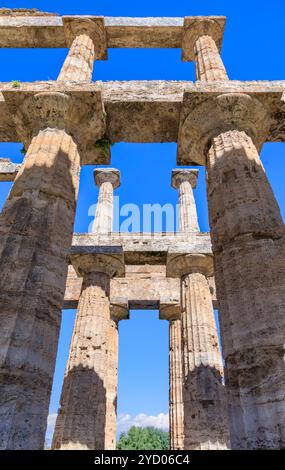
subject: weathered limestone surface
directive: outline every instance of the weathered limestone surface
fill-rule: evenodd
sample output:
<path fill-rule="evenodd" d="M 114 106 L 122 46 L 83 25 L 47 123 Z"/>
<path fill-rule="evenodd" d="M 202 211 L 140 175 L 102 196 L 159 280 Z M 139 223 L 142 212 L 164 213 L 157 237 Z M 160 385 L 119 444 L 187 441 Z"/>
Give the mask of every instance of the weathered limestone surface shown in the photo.
<path fill-rule="evenodd" d="M 208 234 L 200 234 L 193 194 L 193 170 L 175 170 L 173 184 L 180 192 L 180 234 L 111 234 L 113 181 L 102 183 L 95 225 L 96 235 L 76 235 L 70 251 L 80 164 L 108 164 L 110 159 L 109 142 L 178 142 L 178 165 L 206 165 L 210 220 L 229 405 L 231 442 L 233 449 L 285 449 L 285 384 L 284 341 L 285 269 L 283 259 L 285 252 L 284 228 L 279 209 L 259 158 L 263 142 L 285 141 L 285 82 L 245 82 L 229 81 L 219 53 L 225 22 L 224 17 L 149 18 L 106 18 L 91 16 L 59 16 L 32 11 L 1 9 L 0 14 L 0 47 L 70 47 L 67 58 L 57 82 L 17 83 L 0 84 L 0 141 L 24 143 L 28 153 L 20 169 L 0 161 L 0 180 L 16 180 L 0 217 L 0 449 L 40 449 L 43 445 L 67 270 L 70 259 L 82 283 L 73 277 L 68 299 L 77 303 L 81 288 L 78 312 L 64 384 L 54 442 L 55 448 L 110 449 L 115 447 L 118 338 L 118 319 L 127 318 L 129 308 L 160 308 L 160 318 L 177 321 L 170 322 L 170 423 L 172 448 L 199 449 L 228 448 L 225 389 L 222 382 L 222 366 L 212 305 L 213 283 L 212 256 Z M 181 47 L 183 60 L 196 60 L 196 82 L 128 82 L 90 83 L 94 60 L 106 59 L 108 47 L 158 47 Z M 177 293 L 177 282 L 181 277 L 181 292 Z M 181 321 L 178 309 L 179 301 L 182 306 Z M 125 281 L 125 263 L 129 263 Z"/>
<path fill-rule="evenodd" d="M 169 326 L 169 403 L 170 447 L 174 450 L 184 450 L 184 415 L 183 392 L 183 379 L 182 356 L 182 338 L 181 333 L 182 331 L 181 320 L 174 321 L 170 321 Z"/>
<path fill-rule="evenodd" d="M 249 136 L 239 131 L 231 131 L 222 134 L 213 139 L 207 160 L 209 213 L 211 226 L 211 232 L 215 263 L 215 275 L 220 308 L 221 331 L 226 370 L 226 384 L 229 396 L 229 403 L 232 447 L 238 449 L 256 449 L 285 448 L 285 386 L 284 339 L 285 317 L 284 313 L 285 297 L 285 269 L 283 260 L 285 253 L 284 228 L 278 205 L 264 171 L 258 152 Z"/>
<path fill-rule="evenodd" d="M 73 139 L 62 130 L 46 129 L 33 138 L 32 142 L 1 214 L 0 225 L 1 244 L 0 253 L 1 276 L 0 283 L 0 320 L 1 324 L 0 381 L 0 449 L 38 449 L 43 447 L 49 401 L 55 362 L 58 336 L 68 263 L 68 258 L 73 232 L 73 221 L 78 187 L 80 159 L 76 144 Z"/>
<path fill-rule="evenodd" d="M 15 178 L 21 166 L 21 164 L 16 164 L 12 162 L 9 158 L 0 158 L 0 182 L 9 182 L 14 181 Z"/>
<path fill-rule="evenodd" d="M 195 43 L 194 47 L 196 62 L 196 79 L 198 80 L 210 82 L 212 81 L 227 80 L 228 78 L 224 65 L 222 61 L 216 44 L 214 40 L 211 36 L 207 35 L 203 35 L 198 38 Z"/>
<path fill-rule="evenodd" d="M 35 8 L 31 9 L 23 8 L 10 8 L 2 7 L 4 8 L 0 8 L 0 14 L 1 16 L 16 17 L 28 17 L 34 16 L 41 17 L 45 16 L 43 17 L 49 16 L 47 17 L 54 16 L 58 16 L 58 14 L 56 13 L 44 12 L 39 10 Z"/>
<path fill-rule="evenodd" d="M 174 386 L 175 390 L 170 390 L 170 405 L 176 410 L 171 417 L 171 442 L 180 444 L 177 440 L 177 436 L 181 436 L 180 390 L 182 390 L 183 412 L 183 448 L 187 450 L 220 449 L 227 449 L 229 442 L 225 388 L 222 382 L 223 370 L 209 284 L 206 277 L 212 274 L 212 258 L 208 255 L 180 252 L 179 248 L 172 247 L 168 251 L 166 272 L 168 276 L 181 278 L 181 320 L 176 327 L 181 329 L 180 334 L 180 359 L 182 371 L 182 376 L 178 364 L 170 362 L 171 372 L 170 387 Z M 184 236 L 192 230 L 199 230 L 199 226 L 193 189 L 196 185 L 198 171 L 189 170 L 172 170 L 172 184 L 181 191 L 181 185 L 187 183 L 187 198 L 179 196 L 181 228 L 184 232 Z M 176 335 L 176 341 L 179 341 L 179 336 Z M 173 424 L 176 418 L 177 427 Z M 170 357 L 174 356 L 170 351 Z"/>
<path fill-rule="evenodd" d="M 95 55 L 94 44 L 92 39 L 86 34 L 79 34 L 74 40 L 69 50 L 68 55 L 64 63 L 59 75 L 58 80 L 75 81 L 89 81 L 92 79 L 93 65 Z"/>
<path fill-rule="evenodd" d="M 173 187 L 179 190 L 179 220 L 180 226 L 179 228 L 181 232 L 189 233 L 190 232 L 199 232 L 198 222 L 194 197 L 193 189 L 195 189 L 198 175 L 198 170 L 172 170 L 172 187 Z"/>
<path fill-rule="evenodd" d="M 184 233 L 164 232 L 166 233 L 136 233 L 120 232 L 122 233 L 102 234 L 89 234 L 83 233 L 74 235 L 71 254 L 83 254 L 103 252 L 108 253 L 108 250 L 112 250 L 116 248 L 123 250 L 124 254 L 125 263 L 131 265 L 148 264 L 152 265 L 159 264 L 165 264 L 168 256 L 174 257 L 183 253 L 190 253 L 212 257 L 210 238 L 207 233 L 189 233 L 186 237 Z"/>
<path fill-rule="evenodd" d="M 91 81 L 92 77 L 94 61 L 96 59 L 102 59 L 107 57 L 106 46 L 106 38 L 104 24 L 104 20 L 102 17 L 82 18 L 65 16 L 63 19 L 64 28 L 67 44 L 70 48 L 66 59 L 59 75 L 58 80 L 79 82 L 82 81 Z"/>
<path fill-rule="evenodd" d="M 1 329 L 0 358 L 1 389 L 0 394 L 0 449 L 43 449 L 50 394 L 55 364 L 57 345 L 72 234 L 80 170 L 80 160 L 79 149 L 83 150 L 87 144 L 86 127 L 90 127 L 89 118 L 93 117 L 92 125 L 97 128 L 97 136 L 101 138 L 104 119 L 96 116 L 96 108 L 100 107 L 100 98 L 95 95 L 95 109 L 91 103 L 83 104 L 79 98 L 71 97 L 63 93 L 42 92 L 31 96 L 10 96 L 8 105 L 19 134 L 27 149 L 26 156 L 1 214 L 0 225 L 0 267 L 1 271 L 0 290 L 0 325 Z"/>
<path fill-rule="evenodd" d="M 185 27 L 185 23 L 184 18 L 139 18 L 117 17 L 104 17 L 104 22 L 106 30 L 107 42 L 107 47 L 112 48 L 155 48 L 159 47 L 172 48 L 176 48 L 183 47 L 183 39 Z M 94 16 L 81 15 L 68 16 L 44 15 L 38 16 L 35 14 L 21 16 L 15 15 L 0 17 L 0 47 L 50 47 L 55 48 L 59 47 L 63 48 L 69 46 L 64 33 L 64 26 L 66 19 L 72 19 L 73 21 L 94 20 Z M 216 33 L 218 43 L 222 43 L 223 29 L 225 21 L 224 17 L 210 16 L 212 17 L 186 17 L 187 26 L 197 23 L 208 31 L 208 24 L 213 25 Z"/>
<path fill-rule="evenodd" d="M 106 253 L 99 249 L 98 253 L 72 254 L 71 259 L 77 273 L 83 277 L 82 288 L 79 301 L 76 321 L 61 398 L 61 405 L 56 425 L 53 443 L 53 449 L 88 449 L 93 450 L 106 449 L 111 450 L 116 448 L 116 418 L 117 396 L 118 354 L 118 318 L 112 315 L 110 305 L 110 278 L 116 275 L 121 276 L 125 274 L 123 255 L 121 247 L 115 247 Z M 113 209 L 113 187 L 118 187 L 120 183 L 120 173 L 114 169 L 95 169 L 94 174 L 95 181 L 100 188 L 94 228 L 98 234 L 110 233 L 112 229 Z M 127 306 L 123 305 L 114 309 L 116 314 L 122 312 L 126 315 Z M 84 405 L 85 401 L 81 397 L 88 397 L 88 406 Z"/>
<path fill-rule="evenodd" d="M 117 326 L 114 321 L 110 326 L 109 287 L 109 273 L 93 272 L 85 275 L 82 288 L 65 377 L 61 398 L 61 407 L 58 415 L 53 442 L 53 449 L 87 449 L 92 450 L 99 449 L 115 449 L 115 436 L 116 404 L 114 394 L 116 390 L 117 362 Z M 107 387 L 112 383 L 112 388 Z"/>
<path fill-rule="evenodd" d="M 222 382 L 223 370 L 217 332 L 209 287 L 206 277 L 200 273 L 193 272 L 184 276 L 182 280 L 182 321 L 184 385 L 183 390 L 184 414 L 184 449 L 200 450 L 227 449 L 229 442 L 227 415 L 227 404 L 225 388 Z"/>
<path fill-rule="evenodd" d="M 106 136 L 112 142 L 176 142 L 181 140 L 178 136 L 179 125 L 183 126 L 184 120 L 192 110 L 197 114 L 197 106 L 200 102 L 206 109 L 201 111 L 201 119 L 205 121 L 204 114 L 213 109 L 218 128 L 220 124 L 219 112 L 224 121 L 224 112 L 217 103 L 217 96 L 233 93 L 248 94 L 253 100 L 257 100 L 268 109 L 270 116 L 270 127 L 263 138 L 268 142 L 285 141 L 285 81 L 267 82 L 242 82 L 228 81 L 219 82 L 174 82 L 157 81 L 99 82 L 88 84 L 80 84 L 69 82 L 47 82 L 21 83 L 18 88 L 14 88 L 13 83 L 0 84 L 0 141 L 11 142 L 21 141 L 13 119 L 14 110 L 8 107 L 11 96 L 25 96 L 43 91 L 56 91 L 79 97 L 87 103 L 93 100 L 95 93 L 102 93 L 103 109 L 97 111 L 99 117 L 107 113 L 107 123 Z M 91 126 L 87 136 L 94 145 L 89 152 L 85 151 L 82 155 L 82 164 L 109 164 L 105 154 L 98 154 L 99 148 L 94 144 L 98 138 Z M 188 165 L 192 162 L 204 165 L 206 160 L 199 153 L 194 156 L 191 147 L 187 147 L 181 157 L 179 152 L 179 163 Z M 259 113 L 253 109 L 248 118 L 255 126 L 260 124 Z M 232 107 L 232 103 L 225 103 L 226 110 Z M 235 115 L 236 122 L 240 124 L 238 111 Z M 247 116 L 244 121 L 246 124 Z"/>
<path fill-rule="evenodd" d="M 117 277 L 111 279 L 110 292 L 110 305 L 111 313 L 114 318 L 120 319 L 122 314 L 125 319 L 125 314 L 124 310 L 137 310 L 151 309 L 160 310 L 160 319 L 168 319 L 180 317 L 180 280 L 173 278 L 166 278 L 165 266 L 155 265 L 126 265 L 126 274 L 124 278 Z M 72 266 L 69 266 L 65 295 L 65 299 L 63 307 L 66 309 L 77 308 L 78 300 L 80 296 L 82 282 L 82 278 L 78 277 Z M 216 302 L 215 296 L 212 303 Z"/>

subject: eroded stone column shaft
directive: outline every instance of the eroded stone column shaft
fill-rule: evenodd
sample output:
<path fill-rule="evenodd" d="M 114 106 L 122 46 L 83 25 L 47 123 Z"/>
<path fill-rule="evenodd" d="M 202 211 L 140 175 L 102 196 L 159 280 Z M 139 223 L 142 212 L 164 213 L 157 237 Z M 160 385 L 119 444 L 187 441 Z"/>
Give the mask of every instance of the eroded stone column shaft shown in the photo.
<path fill-rule="evenodd" d="M 172 450 L 183 450 L 184 442 L 184 428 L 183 405 L 183 381 L 182 358 L 181 320 L 177 320 L 175 321 L 170 321 L 169 328 L 169 338 L 170 344 L 169 351 L 169 375 L 170 385 L 169 408 L 170 439 L 170 445 Z"/>
<path fill-rule="evenodd" d="M 58 80 L 63 81 L 91 81 L 92 77 L 95 55 L 95 50 L 93 41 L 91 37 L 86 34 L 77 35 L 73 41 L 67 56 L 58 77 Z"/>
<path fill-rule="evenodd" d="M 193 191 L 190 182 L 186 181 L 182 181 L 179 187 L 179 211 L 180 231 L 185 232 L 198 232 L 199 230 L 198 220 L 195 201 Z"/>
<path fill-rule="evenodd" d="M 118 340 L 118 321 L 111 319 L 109 320 L 108 335 L 108 343 L 107 350 L 108 362 L 106 374 L 106 416 L 105 439 L 105 449 L 115 450 L 116 448 L 117 413 L 117 398 L 118 376 L 118 347 L 119 349 Z"/>
<path fill-rule="evenodd" d="M 186 274 L 182 279 L 181 293 L 182 297 L 182 327 L 184 383 L 183 391 L 184 409 L 184 450 L 222 449 L 228 448 L 229 434 L 228 436 L 227 413 L 225 390 L 222 380 L 223 370 L 217 333 L 208 282 L 205 276 L 199 273 Z"/>
<path fill-rule="evenodd" d="M 113 227 L 113 186 L 111 182 L 105 180 L 100 186 L 99 192 L 98 201 L 96 208 L 95 218 L 92 230 L 92 232 L 97 233 L 108 233 L 112 231 Z"/>
<path fill-rule="evenodd" d="M 110 276 L 101 272 L 94 272 L 84 276 L 83 283 L 67 366 L 64 381 L 61 397 L 60 408 L 55 430 L 53 442 L 53 449 L 87 449 L 91 450 L 114 449 L 116 441 L 116 429 L 114 424 L 116 420 L 116 388 L 118 345 L 117 324 L 110 319 L 110 304 L 109 300 Z"/>
<path fill-rule="evenodd" d="M 216 81 L 224 80 L 228 80 L 228 78 L 225 67 L 222 60 L 218 49 L 214 40 L 211 36 L 205 35 L 199 37 L 195 42 L 194 46 L 194 50 L 196 63 L 196 79 L 198 80 L 211 82 Z"/>
<path fill-rule="evenodd" d="M 52 380 L 54 370 L 62 306 L 64 295 L 69 253 L 73 231 L 73 224 L 78 187 L 80 162 L 77 146 L 73 139 L 62 130 L 47 129 L 39 133 L 32 141 L 20 170 L 16 178 L 0 217 L 0 328 L 1 332 L 0 349 L 0 449 L 43 449 Z"/>
<path fill-rule="evenodd" d="M 226 385 L 229 396 L 230 424 L 232 447 L 236 449 L 279 449 L 285 447 L 285 374 L 284 351 L 285 312 L 285 255 L 284 228 L 279 208 L 265 173 L 257 150 L 249 136 L 239 131 L 228 131 L 213 139 L 207 161 L 208 183 L 207 187 L 212 241 L 215 263 L 215 277 L 220 308 L 221 332 L 226 375 Z"/>

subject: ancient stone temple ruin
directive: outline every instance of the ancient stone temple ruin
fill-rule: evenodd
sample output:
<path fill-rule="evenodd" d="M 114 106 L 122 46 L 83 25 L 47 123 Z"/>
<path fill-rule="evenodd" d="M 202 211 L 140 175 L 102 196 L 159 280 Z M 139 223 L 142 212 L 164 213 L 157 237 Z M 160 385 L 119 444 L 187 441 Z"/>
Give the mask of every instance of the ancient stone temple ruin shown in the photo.
<path fill-rule="evenodd" d="M 0 17 L 0 46 L 4 48 L 70 48 L 56 81 L 25 83 L 0 83 L 0 138 L 2 142 L 23 142 L 27 153 L 21 166 L 3 158 L 0 162 L 0 180 L 14 182 L 1 214 L 0 231 L 0 342 L 1 346 L 0 411 L 0 449 L 43 449 L 62 309 L 78 308 L 61 396 L 61 402 L 53 439 L 53 449 L 114 449 L 116 440 L 116 407 L 119 321 L 128 318 L 129 309 L 159 309 L 161 319 L 169 321 L 170 431 L 172 449 L 279 449 L 285 447 L 285 366 L 284 362 L 285 324 L 285 249 L 284 228 L 279 208 L 259 157 L 263 142 L 285 141 L 285 82 L 242 82 L 230 80 L 220 55 L 225 17 L 147 18 L 117 18 L 89 16 L 59 16 L 29 12 L 7 12 Z M 177 167 L 167 183 L 176 188 L 180 206 L 180 231 L 176 233 L 116 233 L 112 231 L 113 192 L 120 184 L 120 173 L 111 167 L 95 169 L 94 180 L 100 191 L 92 234 L 73 234 L 73 226 L 81 165 L 110 165 L 109 143 L 123 142 L 177 142 Z M 183 61 L 196 61 L 196 82 L 133 81 L 129 82 L 92 82 L 93 65 L 96 60 L 107 60 L 108 48 L 181 48 Z M 178 166 L 206 166 L 208 205 L 211 233 L 200 233 L 193 192 L 199 171 Z M 213 308 L 219 309 L 224 372 Z"/>

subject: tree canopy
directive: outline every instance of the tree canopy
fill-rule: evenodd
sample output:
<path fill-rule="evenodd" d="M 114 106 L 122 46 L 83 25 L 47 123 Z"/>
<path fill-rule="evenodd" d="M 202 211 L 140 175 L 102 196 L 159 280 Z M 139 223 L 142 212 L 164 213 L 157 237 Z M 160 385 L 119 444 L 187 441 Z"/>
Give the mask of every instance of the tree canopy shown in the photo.
<path fill-rule="evenodd" d="M 117 450 L 165 450 L 169 449 L 169 436 L 168 432 L 152 427 L 147 427 L 143 428 L 132 426 L 127 433 L 122 433 L 117 444 Z"/>

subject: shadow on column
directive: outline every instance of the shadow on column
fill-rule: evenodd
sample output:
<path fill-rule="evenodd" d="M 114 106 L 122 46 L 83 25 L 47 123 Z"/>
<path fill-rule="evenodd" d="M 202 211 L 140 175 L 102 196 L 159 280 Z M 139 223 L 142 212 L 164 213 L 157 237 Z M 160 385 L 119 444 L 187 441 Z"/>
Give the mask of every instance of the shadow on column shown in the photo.
<path fill-rule="evenodd" d="M 227 403 L 225 390 L 220 373 L 214 367 L 205 366 L 201 364 L 188 374 L 185 380 L 183 391 L 184 411 L 184 450 L 223 449 L 228 448 L 229 442 L 227 415 Z"/>
<path fill-rule="evenodd" d="M 0 449 L 40 449 L 44 447 L 44 440 L 56 354 L 67 272 L 68 256 L 72 240 L 76 195 L 76 170 L 72 167 L 74 156 L 66 153 L 61 141 L 56 145 L 49 145 L 34 141 L 31 149 L 24 162 L 24 171 L 19 173 L 11 190 L 0 217 L 0 332 Z M 48 136 L 40 136 L 51 140 L 51 131 Z"/>
<path fill-rule="evenodd" d="M 60 449 L 65 450 L 70 449 L 101 450 L 105 449 L 106 419 L 106 389 L 103 384 L 102 380 L 94 370 L 83 366 L 78 366 L 69 371 L 64 380 L 61 407 L 59 411 L 54 434 L 52 448 L 55 450 Z"/>

